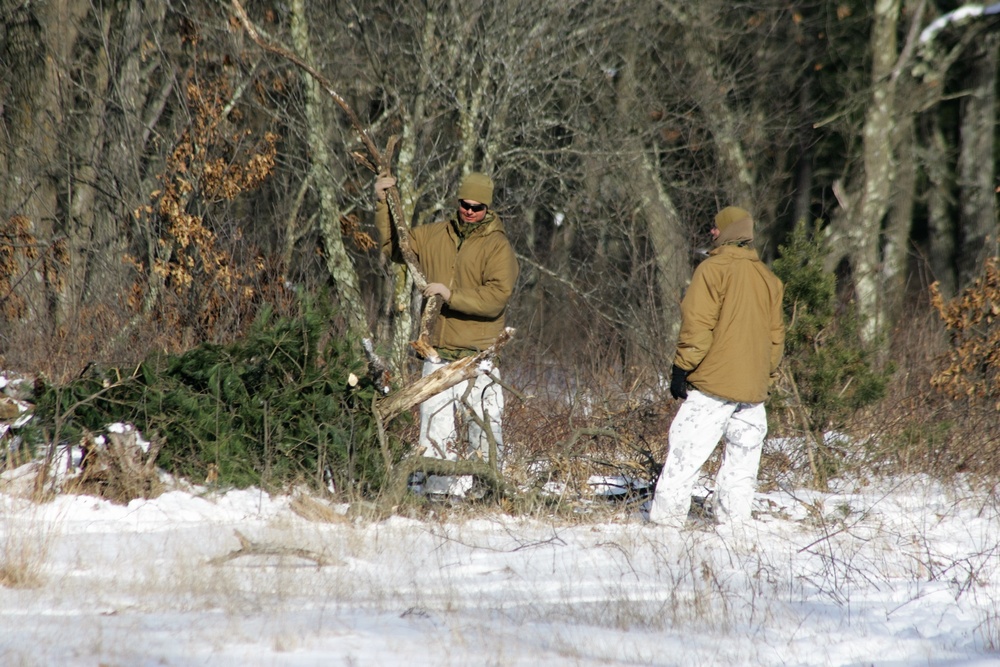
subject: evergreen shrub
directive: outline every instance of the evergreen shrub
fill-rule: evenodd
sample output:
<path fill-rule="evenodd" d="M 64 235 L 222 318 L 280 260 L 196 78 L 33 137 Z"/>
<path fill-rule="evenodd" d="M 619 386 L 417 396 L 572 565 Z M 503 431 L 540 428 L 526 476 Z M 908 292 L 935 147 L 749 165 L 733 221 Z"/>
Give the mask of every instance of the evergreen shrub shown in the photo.
<path fill-rule="evenodd" d="M 881 399 L 894 370 L 892 363 L 878 369 L 873 350 L 862 344 L 857 317 L 852 304 L 847 304 L 838 312 L 835 275 L 824 270 L 820 227 L 800 223 L 793 232 L 788 244 L 779 247 L 780 257 L 774 261 L 773 270 L 785 285 L 786 342 L 781 381 L 771 406 L 792 413 L 811 444 L 810 461 L 817 485 L 824 486 L 828 478 L 838 472 L 843 457 L 831 449 L 825 434 L 843 428 L 856 411 Z"/>
<path fill-rule="evenodd" d="M 198 482 L 207 478 L 220 485 L 242 488 L 258 484 L 268 489 L 305 482 L 317 488 L 333 485 L 337 491 L 364 494 L 378 492 L 386 475 L 386 458 L 379 445 L 378 425 L 372 409 L 376 390 L 365 374 L 365 364 L 352 341 L 328 333 L 334 329 L 331 314 L 314 303 L 301 303 L 297 317 L 278 317 L 267 307 L 259 314 L 246 338 L 224 345 L 206 343 L 179 355 L 153 354 L 132 371 L 117 369 L 85 373 L 82 377 L 59 386 L 42 383 L 36 390 L 35 428 L 63 442 L 76 442 L 86 431 L 99 432 L 113 422 L 130 422 L 149 438 L 159 438 L 162 444 L 157 464 L 167 471 Z M 399 458 L 399 443 L 390 443 L 391 457 Z"/>

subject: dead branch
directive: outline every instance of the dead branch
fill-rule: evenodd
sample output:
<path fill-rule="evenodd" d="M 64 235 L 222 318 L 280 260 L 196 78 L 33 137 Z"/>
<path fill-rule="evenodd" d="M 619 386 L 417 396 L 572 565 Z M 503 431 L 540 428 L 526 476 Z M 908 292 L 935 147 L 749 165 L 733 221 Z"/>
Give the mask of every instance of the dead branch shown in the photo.
<path fill-rule="evenodd" d="M 615 431 L 610 429 L 592 428 L 579 428 L 574 430 L 566 440 L 558 446 L 558 450 L 561 455 L 570 458 L 579 455 L 575 450 L 575 446 L 581 437 L 587 436 L 592 437 L 606 437 L 618 440 L 622 437 Z"/>
<path fill-rule="evenodd" d="M 243 556 L 262 556 L 293 557 L 314 562 L 319 567 L 336 564 L 343 564 L 338 561 L 332 561 L 318 552 L 302 548 L 284 546 L 252 541 L 237 530 L 233 530 L 240 543 L 240 548 L 229 553 L 209 560 L 209 564 L 218 565 Z"/>
<path fill-rule="evenodd" d="M 378 390 L 384 395 L 388 394 L 391 388 L 391 372 L 388 363 L 380 356 L 376 353 L 372 339 L 365 337 L 362 342 L 362 346 L 368 361 L 369 377 Z"/>
<path fill-rule="evenodd" d="M 377 416 L 384 423 L 428 398 L 464 381 L 471 379 L 481 372 L 479 367 L 481 363 L 496 356 L 501 348 L 508 342 L 516 330 L 508 326 L 496 339 L 490 347 L 472 356 L 459 359 L 439 369 L 380 401 L 376 407 Z"/>
<path fill-rule="evenodd" d="M 486 436 L 488 444 L 488 463 L 492 471 L 497 472 L 499 467 L 499 460 L 498 444 L 490 422 L 490 415 L 484 408 L 482 417 L 477 413 L 470 401 L 470 396 L 474 387 L 472 383 L 469 383 L 461 399 L 462 404 L 466 410 L 470 418 L 473 420 Z M 494 374 L 488 374 L 490 378 Z"/>
<path fill-rule="evenodd" d="M 809 465 L 813 476 L 813 486 L 819 490 L 825 490 L 827 485 L 826 477 L 819 466 L 818 459 L 818 453 L 822 448 L 822 442 L 810 427 L 808 408 L 802 399 L 797 385 L 791 372 L 783 366 L 779 372 L 785 384 L 791 389 L 794 400 L 791 410 L 798 419 L 806 442 Z"/>

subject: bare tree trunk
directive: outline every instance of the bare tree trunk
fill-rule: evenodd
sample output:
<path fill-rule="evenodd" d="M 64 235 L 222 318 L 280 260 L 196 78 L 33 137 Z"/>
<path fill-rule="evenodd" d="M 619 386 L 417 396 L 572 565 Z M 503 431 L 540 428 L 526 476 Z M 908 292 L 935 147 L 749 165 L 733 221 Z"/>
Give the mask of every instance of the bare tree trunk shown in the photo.
<path fill-rule="evenodd" d="M 0 186 L 3 190 L 2 204 L 4 216 L 22 215 L 32 222 L 32 234 L 44 245 L 66 236 L 60 224 L 61 210 L 65 210 L 65 190 L 61 190 L 56 167 L 60 160 L 60 135 L 65 121 L 60 84 L 60 66 L 67 62 L 76 39 L 75 22 L 87 7 L 86 2 L 31 5 L 13 0 L 6 0 L 0 5 L 7 39 L 3 40 L 3 84 L 8 92 L 4 101 L 3 131 L 0 135 L 0 149 L 5 170 Z M 23 282 L 21 288 L 32 312 L 32 319 L 58 318 L 67 297 L 64 285 L 48 282 L 53 273 L 33 272 L 32 279 Z"/>
<path fill-rule="evenodd" d="M 170 40 L 160 40 L 161 49 L 151 50 L 148 45 L 154 36 L 162 36 L 167 6 L 160 3 L 116 2 L 110 11 L 91 12 L 92 31 L 101 38 L 87 55 L 93 90 L 88 96 L 90 105 L 80 117 L 80 125 L 75 134 L 79 168 L 73 179 L 70 221 L 76 228 L 79 245 L 72 252 L 80 257 L 78 300 L 86 304 L 114 302 L 126 289 L 128 266 L 121 260 L 128 250 L 127 224 L 137 203 L 145 201 L 154 187 L 152 183 L 158 161 L 149 149 L 152 129 L 158 125 L 175 83 L 173 68 L 163 64 L 168 54 L 163 48 Z"/>
<path fill-rule="evenodd" d="M 623 149 L 623 163 L 619 172 L 625 191 L 633 193 L 653 246 L 653 257 L 656 267 L 656 282 L 659 310 L 654 320 L 664 326 L 663 338 L 672 343 L 680 327 L 680 301 L 691 274 L 689 239 L 673 201 L 662 180 L 654 149 L 643 145 L 641 140 L 643 124 L 648 114 L 639 101 L 639 89 L 642 85 L 636 74 L 638 53 L 634 41 L 629 41 L 624 54 L 624 65 L 620 73 L 617 94 L 618 115 L 631 129 L 632 139 L 627 140 Z"/>
<path fill-rule="evenodd" d="M 885 245 L 883 253 L 882 278 L 884 294 L 882 303 L 887 322 L 898 322 L 904 303 L 908 269 L 909 245 L 917 187 L 918 164 L 915 147 L 915 119 L 911 113 L 900 113 L 891 140 L 893 145 L 897 147 L 897 169 L 893 186 L 892 205 L 884 235 Z"/>
<path fill-rule="evenodd" d="M 654 249 L 654 253 L 657 269 L 657 281 L 662 313 L 662 321 L 667 329 L 662 336 L 671 341 L 675 340 L 680 327 L 680 302 L 691 274 L 689 255 L 689 239 L 684 232 L 685 228 L 671 199 L 659 177 L 651 156 L 646 152 L 636 156 L 637 168 L 634 173 L 641 192 L 648 193 L 642 200 L 644 211 Z"/>
<path fill-rule="evenodd" d="M 900 0 L 876 0 L 872 30 L 869 42 L 873 61 L 871 74 L 872 88 L 871 100 L 867 106 L 862 131 L 862 159 L 863 173 L 857 190 L 845 192 L 840 199 L 845 215 L 835 217 L 832 235 L 845 241 L 853 275 L 856 301 L 861 323 L 861 334 L 864 340 L 872 343 L 881 334 L 886 323 L 881 285 L 881 251 L 882 225 L 889 207 L 892 184 L 896 174 L 892 142 L 893 128 L 897 121 L 896 108 L 897 77 L 893 75 L 898 56 L 896 36 L 900 11 Z"/>
<path fill-rule="evenodd" d="M 720 65 L 705 48 L 704 42 L 699 30 L 688 29 L 684 45 L 686 61 L 697 72 L 692 79 L 696 82 L 689 91 L 702 114 L 713 139 L 715 150 L 724 174 L 725 181 L 723 185 L 730 199 L 722 204 L 744 206 L 754 211 L 759 207 L 755 195 L 756 178 L 746 158 L 738 132 L 741 123 L 735 112 L 727 106 L 725 93 L 727 86 L 716 78 L 715 72 L 721 69 Z M 707 20 L 703 25 L 711 25 Z"/>
<path fill-rule="evenodd" d="M 813 149 L 810 143 L 810 133 L 800 129 L 798 136 L 799 145 L 798 154 L 795 166 L 794 189 L 794 211 L 793 220 L 795 224 L 805 223 L 812 224 L 812 195 L 814 179 L 812 160 Z M 811 84 L 807 82 L 801 86 L 799 94 L 799 112 L 804 119 L 809 117 L 811 102 Z"/>
<path fill-rule="evenodd" d="M 729 201 L 723 202 L 722 206 L 730 204 L 744 206 L 754 211 L 758 206 L 755 196 L 756 175 L 746 157 L 740 136 L 741 120 L 738 114 L 727 105 L 726 96 L 733 83 L 720 80 L 716 73 L 727 71 L 707 46 L 704 31 L 714 23 L 714 13 L 719 9 L 710 3 L 701 2 L 696 4 L 674 3 L 664 3 L 664 8 L 684 26 L 683 39 L 684 61 L 693 71 L 693 76 L 687 77 L 690 84 L 687 92 L 703 117 L 706 126 L 711 135 L 714 146 L 724 177 L 723 188 L 728 194 Z"/>
<path fill-rule="evenodd" d="M 968 284 L 981 274 L 987 258 L 998 255 L 998 247 L 994 143 L 997 118 L 996 83 L 1000 35 L 992 31 L 984 35 L 976 46 L 971 75 L 967 81 L 971 89 L 962 102 L 958 168 L 959 204 L 962 235 L 962 244 L 959 256 L 960 287 Z"/>
<path fill-rule="evenodd" d="M 417 163 L 417 150 L 420 145 L 419 129 L 426 113 L 427 93 L 431 88 L 430 74 L 432 70 L 428 67 L 421 67 L 419 83 L 414 88 L 414 97 L 405 101 L 399 112 L 403 118 L 400 146 L 395 168 L 402 205 L 402 214 L 411 226 L 417 224 L 414 220 L 416 203 L 424 193 L 420 190 L 418 174 L 422 171 Z M 403 371 L 406 367 L 406 360 L 414 334 L 414 322 L 419 321 L 422 298 L 413 293 L 413 276 L 405 265 L 392 263 L 388 267 L 391 277 L 391 291 L 389 295 L 391 318 L 380 335 L 381 339 L 388 341 L 390 360 L 394 367 Z M 436 25 L 436 13 L 428 10 L 421 39 L 420 55 L 431 49 Z"/>
<path fill-rule="evenodd" d="M 940 292 L 946 298 L 952 298 L 957 292 L 957 281 L 954 261 L 956 246 L 956 229 L 954 217 L 949 213 L 953 202 L 952 191 L 953 175 L 949 167 L 951 163 L 950 150 L 941 127 L 941 119 L 939 114 L 928 114 L 929 132 L 927 154 L 924 164 L 930 185 L 927 197 L 928 219 L 928 257 L 933 278 L 938 282 Z"/>

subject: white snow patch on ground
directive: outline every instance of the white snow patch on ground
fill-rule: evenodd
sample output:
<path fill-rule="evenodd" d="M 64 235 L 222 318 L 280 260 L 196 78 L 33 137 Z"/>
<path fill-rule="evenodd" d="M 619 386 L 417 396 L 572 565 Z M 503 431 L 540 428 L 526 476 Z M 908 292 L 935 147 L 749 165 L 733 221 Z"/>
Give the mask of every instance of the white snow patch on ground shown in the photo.
<path fill-rule="evenodd" d="M 751 535 L 737 539 L 706 529 L 672 532 L 642 523 L 631 503 L 592 522 L 567 523 L 556 519 L 510 517 L 487 509 L 475 520 L 441 513 L 426 520 L 396 517 L 383 521 L 310 522 L 291 511 L 291 498 L 250 491 L 173 491 L 122 506 L 91 497 L 61 495 L 44 505 L 26 502 L 0 482 L 0 569 L 34 565 L 39 575 L 37 588 L 0 587 L 0 666 L 174 665 L 653 665 L 980 666 L 1000 664 L 1000 521 L 997 495 L 918 479 L 885 481 L 832 493 L 801 490 L 757 495 L 761 513 Z M 236 531 L 255 543 L 274 547 L 278 554 L 231 556 L 241 547 Z"/>

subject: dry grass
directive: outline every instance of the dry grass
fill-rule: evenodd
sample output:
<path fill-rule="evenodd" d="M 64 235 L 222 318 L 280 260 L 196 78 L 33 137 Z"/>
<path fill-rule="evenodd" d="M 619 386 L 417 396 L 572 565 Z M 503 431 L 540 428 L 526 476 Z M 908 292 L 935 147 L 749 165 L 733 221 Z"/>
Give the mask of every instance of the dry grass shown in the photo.
<path fill-rule="evenodd" d="M 993 653 L 1000 652 L 1000 613 L 996 612 L 992 612 L 987 614 L 980 625 L 976 629 L 976 634 L 981 637 L 984 647 L 988 652 Z"/>
<path fill-rule="evenodd" d="M 0 508 L 0 586 L 19 589 L 30 589 L 42 587 L 45 582 L 43 574 L 55 536 L 55 530 L 52 523 L 46 522 L 35 516 L 39 506 L 33 502 L 8 496 Z M 28 519 L 24 519 L 25 513 L 21 511 L 15 512 L 19 520 L 14 520 L 13 516 L 4 516 L 8 512 L 6 503 L 22 503 L 34 508 L 27 513 Z M 14 507 L 9 514 L 14 515 Z"/>
<path fill-rule="evenodd" d="M 313 496 L 302 493 L 298 493 L 293 497 L 290 507 L 293 512 L 306 520 L 321 523 L 348 523 L 349 519 L 346 514 L 339 512 L 332 506 L 319 500 Z"/>
<path fill-rule="evenodd" d="M 892 336 L 893 343 L 884 362 L 893 364 L 896 370 L 882 400 L 856 413 L 837 430 L 848 437 L 825 452 L 835 469 L 834 476 L 863 479 L 876 475 L 925 474 L 944 481 L 958 474 L 970 474 L 991 485 L 1000 477 L 1000 417 L 993 405 L 985 401 L 955 400 L 934 387 L 931 379 L 947 360 L 948 340 L 939 317 L 928 307 L 911 311 Z M 788 452 L 763 456 L 759 480 L 766 491 L 772 481 L 797 476 L 797 483 L 804 482 L 810 474 L 806 455 L 807 448 L 803 446 Z M 805 438 L 794 421 L 778 411 L 771 411 L 768 416 L 772 421 L 769 438 Z"/>
<path fill-rule="evenodd" d="M 654 483 L 666 452 L 667 429 L 677 407 L 674 402 L 655 395 L 646 387 L 615 382 L 610 374 L 603 384 L 595 377 L 586 382 L 578 380 L 580 387 L 568 400 L 557 393 L 549 394 L 536 386 L 513 400 L 508 398 L 504 425 L 508 459 L 504 472 L 510 482 L 521 488 L 540 489 L 547 483 L 562 488 L 568 499 L 589 498 L 594 494 L 587 482 L 590 477 L 621 475 Z"/>

